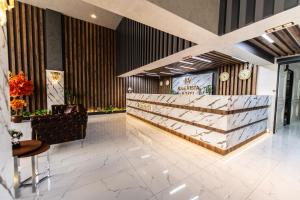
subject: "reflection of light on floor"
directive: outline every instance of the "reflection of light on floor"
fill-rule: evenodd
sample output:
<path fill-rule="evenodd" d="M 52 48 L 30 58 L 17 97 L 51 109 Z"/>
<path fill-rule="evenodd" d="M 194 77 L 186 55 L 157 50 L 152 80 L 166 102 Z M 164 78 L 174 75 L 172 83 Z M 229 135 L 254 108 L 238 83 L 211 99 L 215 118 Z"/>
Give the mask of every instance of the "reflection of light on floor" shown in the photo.
<path fill-rule="evenodd" d="M 186 186 L 186 184 L 183 184 L 179 186 L 169 192 L 170 195 L 172 195 L 185 188 Z"/>
<path fill-rule="evenodd" d="M 194 196 L 196 197 L 193 197 L 189 200 L 195 200 L 199 199 L 199 196 Z"/>
<path fill-rule="evenodd" d="M 170 171 L 166 170 L 165 170 L 164 169 L 163 174 L 166 174 Z"/>
<path fill-rule="evenodd" d="M 261 136 L 253 141 L 247 144 L 239 149 L 236 150 L 228 155 L 226 155 L 230 158 L 224 160 L 224 163 L 227 163 L 234 159 L 238 157 L 245 152 L 250 149 L 262 142 L 270 136 L 272 135 L 269 133 L 267 133 L 262 136 Z"/>
<path fill-rule="evenodd" d="M 140 157 L 143 159 L 145 159 L 151 157 L 151 155 L 149 154 L 147 154 Z"/>

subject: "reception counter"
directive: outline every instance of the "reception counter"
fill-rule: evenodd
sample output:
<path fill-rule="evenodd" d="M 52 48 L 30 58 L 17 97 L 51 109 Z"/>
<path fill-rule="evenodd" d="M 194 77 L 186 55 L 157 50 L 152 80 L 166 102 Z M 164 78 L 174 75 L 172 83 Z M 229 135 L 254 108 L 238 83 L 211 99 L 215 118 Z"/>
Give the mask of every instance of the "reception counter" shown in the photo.
<path fill-rule="evenodd" d="M 268 108 L 271 103 L 271 96 L 265 96 L 246 95 L 232 96 L 210 95 L 182 95 L 160 94 L 139 94 L 131 93 L 126 96 L 127 106 L 127 114 L 134 116 L 179 136 L 223 155 L 228 153 L 249 141 L 265 133 L 267 129 Z"/>

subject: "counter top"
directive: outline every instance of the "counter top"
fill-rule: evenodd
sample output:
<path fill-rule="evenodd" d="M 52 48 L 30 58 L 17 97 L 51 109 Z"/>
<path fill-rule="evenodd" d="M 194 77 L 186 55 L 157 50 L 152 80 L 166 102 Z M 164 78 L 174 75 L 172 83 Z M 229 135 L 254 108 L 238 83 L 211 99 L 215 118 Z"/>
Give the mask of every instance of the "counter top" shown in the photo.
<path fill-rule="evenodd" d="M 128 100 L 137 100 L 151 103 L 170 104 L 182 106 L 196 107 L 200 108 L 209 109 L 222 110 L 226 111 L 244 109 L 257 107 L 266 106 L 270 105 L 271 101 L 271 97 L 266 95 L 234 95 L 230 96 L 220 95 L 183 95 L 161 94 L 144 94 L 130 93 L 126 95 Z"/>

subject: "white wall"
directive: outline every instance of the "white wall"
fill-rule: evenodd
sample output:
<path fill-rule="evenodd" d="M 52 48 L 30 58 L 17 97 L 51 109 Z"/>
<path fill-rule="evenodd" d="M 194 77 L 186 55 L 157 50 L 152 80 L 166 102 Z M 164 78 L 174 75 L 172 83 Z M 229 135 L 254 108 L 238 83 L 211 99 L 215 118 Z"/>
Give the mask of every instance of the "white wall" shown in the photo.
<path fill-rule="evenodd" d="M 268 95 L 272 96 L 272 104 L 269 110 L 269 114 L 268 127 L 269 131 L 273 131 L 275 104 L 276 93 L 277 77 L 277 64 L 272 64 L 274 65 L 264 66 L 259 66 L 258 70 L 257 81 L 257 95 Z"/>
<path fill-rule="evenodd" d="M 8 128 L 10 121 L 9 103 L 8 88 L 7 78 L 8 76 L 8 59 L 6 35 L 6 26 L 0 27 L 0 200 L 7 200 L 12 199 L 13 183 L 13 169 L 12 150 L 10 137 L 8 133 Z"/>

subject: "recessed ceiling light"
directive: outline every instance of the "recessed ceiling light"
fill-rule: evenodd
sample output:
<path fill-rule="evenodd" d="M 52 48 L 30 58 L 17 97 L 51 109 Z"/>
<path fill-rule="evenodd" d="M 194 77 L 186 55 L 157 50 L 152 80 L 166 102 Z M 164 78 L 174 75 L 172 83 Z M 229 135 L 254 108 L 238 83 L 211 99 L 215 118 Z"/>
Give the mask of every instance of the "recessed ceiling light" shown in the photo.
<path fill-rule="evenodd" d="M 179 66 L 182 68 L 195 70 L 195 68 L 184 66 Z"/>
<path fill-rule="evenodd" d="M 192 58 L 197 60 L 206 62 L 210 63 L 213 61 L 206 59 L 195 56 L 192 57 Z"/>
<path fill-rule="evenodd" d="M 96 19 L 98 17 L 94 14 L 89 15 L 92 17 L 90 18 Z"/>
<path fill-rule="evenodd" d="M 274 39 L 273 41 L 267 34 L 263 34 L 262 37 L 270 43 L 274 43 Z"/>
<path fill-rule="evenodd" d="M 185 64 L 193 65 L 195 63 L 185 61 L 181 60 L 183 61 L 178 61 Z"/>
<path fill-rule="evenodd" d="M 232 56 L 232 58 L 243 62 L 248 62 L 244 60 L 237 57 Z"/>

